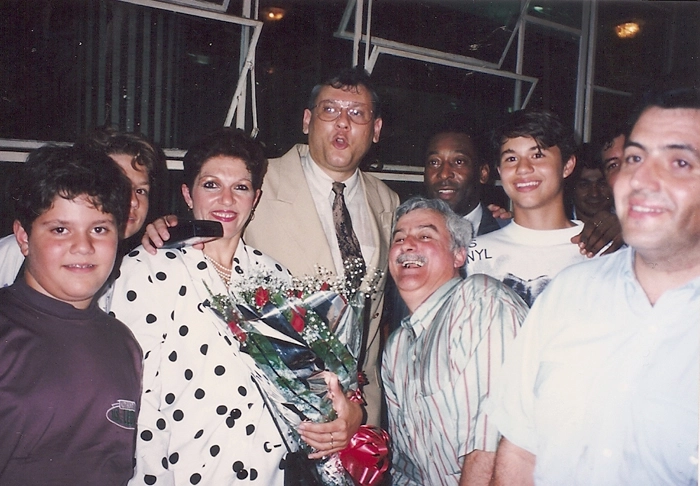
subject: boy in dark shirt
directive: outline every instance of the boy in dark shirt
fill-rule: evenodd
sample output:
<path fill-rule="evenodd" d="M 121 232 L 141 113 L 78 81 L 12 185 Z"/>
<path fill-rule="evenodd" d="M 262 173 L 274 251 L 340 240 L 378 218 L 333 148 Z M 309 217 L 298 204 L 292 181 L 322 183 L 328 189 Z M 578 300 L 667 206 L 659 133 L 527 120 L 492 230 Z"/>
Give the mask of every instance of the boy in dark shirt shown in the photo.
<path fill-rule="evenodd" d="M 131 184 L 121 170 L 103 154 L 72 147 L 41 147 L 30 155 L 11 194 L 15 207 L 14 233 L 26 261 L 24 275 L 11 286 L 0 290 L 0 485 L 29 485 L 124 484 L 132 477 L 136 419 L 141 387 L 141 350 L 127 327 L 98 308 L 93 298 L 106 281 L 113 268 L 119 240 L 124 233 L 129 211 Z"/>

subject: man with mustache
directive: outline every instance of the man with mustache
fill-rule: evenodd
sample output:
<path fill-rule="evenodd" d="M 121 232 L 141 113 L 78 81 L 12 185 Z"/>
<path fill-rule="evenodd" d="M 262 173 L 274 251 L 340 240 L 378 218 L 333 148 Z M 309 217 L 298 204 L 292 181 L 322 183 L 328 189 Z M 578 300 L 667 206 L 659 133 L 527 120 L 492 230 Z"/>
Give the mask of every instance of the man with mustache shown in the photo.
<path fill-rule="evenodd" d="M 413 198 L 398 207 L 394 220 L 393 238 L 389 256 L 389 270 L 410 313 L 388 340 L 383 356 L 382 375 L 387 401 L 390 434 L 393 442 L 392 485 L 459 484 L 489 484 L 498 436 L 486 411 L 490 390 L 498 382 L 503 356 L 508 354 L 528 308 L 512 290 L 487 275 L 475 275 L 462 280 L 460 273 L 472 235 L 471 224 L 453 212 L 445 202 L 435 199 Z"/>
<path fill-rule="evenodd" d="M 608 257 L 591 260 L 562 271 L 538 299 L 528 316 L 513 353 L 507 356 L 492 418 L 503 436 L 497 455 L 494 485 L 560 484 L 585 485 L 698 484 L 698 361 L 700 354 L 700 90 L 680 89 L 649 95 L 636 113 L 636 120 L 626 141 L 622 165 L 613 188 L 617 212 L 628 247 Z"/>

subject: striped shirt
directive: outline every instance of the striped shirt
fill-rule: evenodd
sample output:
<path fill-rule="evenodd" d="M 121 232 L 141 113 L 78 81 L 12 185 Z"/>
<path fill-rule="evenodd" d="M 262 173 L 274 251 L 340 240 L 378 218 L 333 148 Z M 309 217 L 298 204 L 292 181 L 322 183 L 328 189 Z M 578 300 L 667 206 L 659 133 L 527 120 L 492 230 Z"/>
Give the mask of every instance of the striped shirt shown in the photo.
<path fill-rule="evenodd" d="M 401 326 L 389 338 L 383 357 L 382 374 L 388 407 L 389 429 L 393 445 L 393 485 L 425 485 L 432 484 L 455 485 L 459 483 L 464 456 L 474 450 L 495 451 L 500 436 L 485 412 L 486 401 L 499 376 L 504 357 L 509 350 L 528 309 L 524 303 L 513 291 L 487 275 L 474 275 L 464 280 L 457 278 L 450 280 L 437 290 L 410 316 L 403 319 Z"/>

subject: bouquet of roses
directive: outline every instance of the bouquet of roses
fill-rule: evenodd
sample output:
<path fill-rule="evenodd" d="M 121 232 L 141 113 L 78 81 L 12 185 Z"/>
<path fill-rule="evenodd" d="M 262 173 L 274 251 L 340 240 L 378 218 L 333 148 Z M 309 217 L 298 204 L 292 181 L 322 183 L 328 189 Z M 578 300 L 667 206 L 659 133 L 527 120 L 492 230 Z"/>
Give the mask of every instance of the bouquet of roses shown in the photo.
<path fill-rule="evenodd" d="M 211 295 L 209 306 L 227 325 L 240 344 L 240 349 L 252 358 L 251 371 L 287 445 L 292 451 L 313 452 L 297 433 L 296 426 L 303 420 L 326 422 L 337 418 L 331 402 L 327 397 L 326 373 L 335 373 L 344 391 L 359 393 L 357 361 L 362 343 L 362 315 L 367 296 L 375 290 L 382 273 L 375 272 L 366 276 L 360 289 L 350 287 L 346 280 L 319 269 L 318 276 L 294 279 L 290 285 L 265 274 L 256 275 L 230 288 L 228 294 Z M 322 484 L 335 486 L 354 484 L 346 469 L 363 485 L 376 485 L 388 466 L 386 435 L 368 428 L 361 434 L 357 433 L 350 445 L 359 450 L 341 452 L 323 460 L 312 461 Z M 345 270 L 352 272 L 355 264 L 348 262 Z"/>

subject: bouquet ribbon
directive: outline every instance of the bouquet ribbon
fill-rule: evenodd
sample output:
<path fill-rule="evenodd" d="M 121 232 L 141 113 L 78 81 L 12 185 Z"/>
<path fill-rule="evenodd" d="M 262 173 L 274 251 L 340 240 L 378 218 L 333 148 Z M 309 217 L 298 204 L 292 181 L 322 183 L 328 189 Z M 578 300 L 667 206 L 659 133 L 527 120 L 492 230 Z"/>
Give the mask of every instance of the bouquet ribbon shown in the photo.
<path fill-rule="evenodd" d="M 389 436 L 385 431 L 377 427 L 362 425 L 356 434 L 352 437 L 348 446 L 339 453 L 342 464 L 354 480 L 361 486 L 374 486 L 380 483 L 383 476 L 389 466 L 389 450 L 388 446 Z"/>

